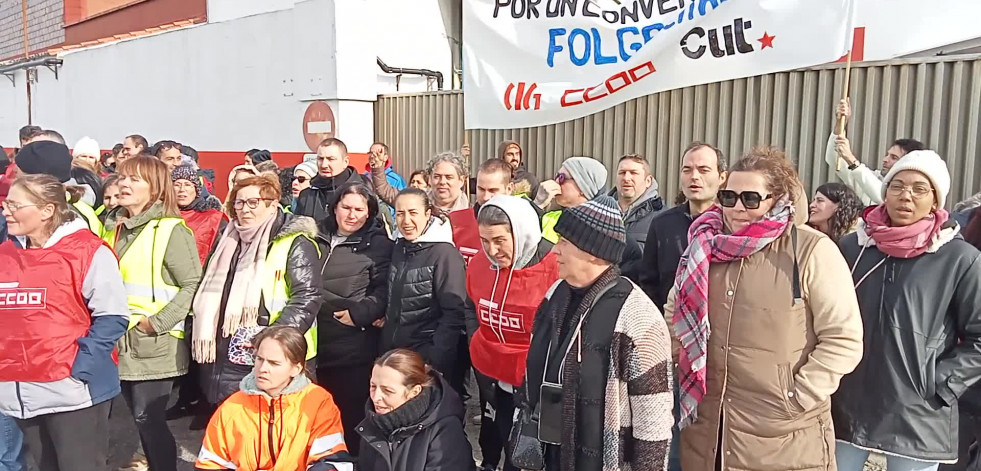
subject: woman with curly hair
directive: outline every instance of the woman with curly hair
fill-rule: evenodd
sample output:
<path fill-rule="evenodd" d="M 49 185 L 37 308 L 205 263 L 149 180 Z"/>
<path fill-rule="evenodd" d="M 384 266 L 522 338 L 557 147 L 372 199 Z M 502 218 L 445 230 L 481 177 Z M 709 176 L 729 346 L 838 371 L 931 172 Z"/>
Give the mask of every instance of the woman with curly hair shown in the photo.
<path fill-rule="evenodd" d="M 807 224 L 825 234 L 837 243 L 842 237 L 854 231 L 855 227 L 864 207 L 861 201 L 853 190 L 844 184 L 835 182 L 830 182 L 819 186 L 815 192 L 813 200 L 809 206 L 809 216 Z"/>

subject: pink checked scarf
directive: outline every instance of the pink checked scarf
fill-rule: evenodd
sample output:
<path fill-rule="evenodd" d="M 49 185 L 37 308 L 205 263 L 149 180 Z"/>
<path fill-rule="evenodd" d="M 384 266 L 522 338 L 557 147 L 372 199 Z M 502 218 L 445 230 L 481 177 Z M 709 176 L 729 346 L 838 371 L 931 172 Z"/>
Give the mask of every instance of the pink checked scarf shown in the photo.
<path fill-rule="evenodd" d="M 936 239 L 943 226 L 949 220 L 949 213 L 943 209 L 936 210 L 922 219 L 908 226 L 893 226 L 884 205 L 880 205 L 865 209 L 863 216 L 866 234 L 872 238 L 880 251 L 890 256 L 900 258 L 913 258 L 926 252 Z"/>
<path fill-rule="evenodd" d="M 672 319 L 673 329 L 682 346 L 679 358 L 679 385 L 681 413 L 678 427 L 683 428 L 692 423 L 697 416 L 697 407 L 706 392 L 706 355 L 710 329 L 708 315 L 709 266 L 711 262 L 728 262 L 747 257 L 761 250 L 784 233 L 791 221 L 794 211 L 793 204 L 786 199 L 782 199 L 760 220 L 733 234 L 724 234 L 722 210 L 719 206 L 713 206 L 695 220 L 689 230 L 689 245 L 680 260 L 674 287 L 676 294 L 675 307 Z"/>

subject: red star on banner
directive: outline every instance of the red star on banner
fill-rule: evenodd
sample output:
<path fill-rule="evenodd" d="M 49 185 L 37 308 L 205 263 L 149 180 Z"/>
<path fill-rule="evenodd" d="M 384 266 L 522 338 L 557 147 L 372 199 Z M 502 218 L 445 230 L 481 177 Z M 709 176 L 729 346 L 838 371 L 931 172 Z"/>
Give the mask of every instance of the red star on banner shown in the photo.
<path fill-rule="evenodd" d="M 757 40 L 762 44 L 761 50 L 768 47 L 773 48 L 773 41 L 775 38 L 775 36 L 770 36 L 766 31 L 763 37 Z"/>

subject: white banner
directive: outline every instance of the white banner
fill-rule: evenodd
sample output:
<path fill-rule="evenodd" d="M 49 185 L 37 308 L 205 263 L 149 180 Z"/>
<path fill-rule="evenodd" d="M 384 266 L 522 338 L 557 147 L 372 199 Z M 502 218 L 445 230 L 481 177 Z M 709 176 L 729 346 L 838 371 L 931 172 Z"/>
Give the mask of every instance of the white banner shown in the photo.
<path fill-rule="evenodd" d="M 856 36 L 855 52 L 867 61 L 885 60 L 981 37 L 981 1 L 939 0 L 928 2 L 921 0 L 862 0 L 856 2 L 856 12 L 855 27 L 861 30 Z"/>
<path fill-rule="evenodd" d="M 667 90 L 831 62 L 843 56 L 850 47 L 853 0 L 463 0 L 465 126 L 469 129 L 518 128 L 550 124 L 589 115 L 636 97 Z"/>

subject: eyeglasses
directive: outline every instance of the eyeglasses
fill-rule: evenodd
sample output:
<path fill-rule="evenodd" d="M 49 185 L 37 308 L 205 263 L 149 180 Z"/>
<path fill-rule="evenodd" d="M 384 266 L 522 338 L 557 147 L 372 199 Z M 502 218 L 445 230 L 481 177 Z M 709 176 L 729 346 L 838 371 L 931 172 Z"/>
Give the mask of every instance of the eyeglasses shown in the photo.
<path fill-rule="evenodd" d="M 724 207 L 731 208 L 736 205 L 737 200 L 741 201 L 745 209 L 758 209 L 763 201 L 771 198 L 773 196 L 769 194 L 764 196 L 755 191 L 749 191 L 738 193 L 731 190 L 719 190 L 718 195 L 719 203 Z"/>
<path fill-rule="evenodd" d="M 251 209 L 256 209 L 261 201 L 265 201 L 267 206 L 269 206 L 270 202 L 274 200 L 266 198 L 250 198 L 245 200 L 239 199 L 234 200 L 233 204 L 233 208 L 237 210 L 241 209 L 247 205 Z"/>
<path fill-rule="evenodd" d="M 560 185 L 567 181 L 572 181 L 573 179 L 569 176 L 564 173 L 559 173 L 555 174 L 554 181 Z"/>
<path fill-rule="evenodd" d="M 311 178 L 304 176 L 295 176 L 294 175 L 293 180 L 297 181 L 302 184 Z"/>
<path fill-rule="evenodd" d="M 909 191 L 914 198 L 921 198 L 926 196 L 934 190 L 929 185 L 923 184 L 918 184 L 907 186 L 900 182 L 891 182 L 887 188 L 888 193 L 893 196 L 901 196 L 904 192 Z"/>
<path fill-rule="evenodd" d="M 20 204 L 13 202 L 9 200 L 5 200 L 0 203 L 0 207 L 6 210 L 12 214 L 18 211 L 23 208 L 32 206 L 36 207 L 41 205 L 37 204 Z"/>

